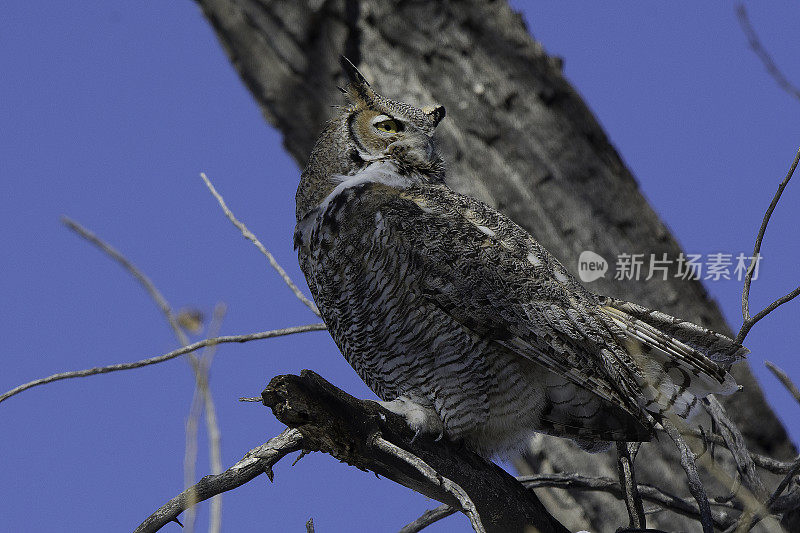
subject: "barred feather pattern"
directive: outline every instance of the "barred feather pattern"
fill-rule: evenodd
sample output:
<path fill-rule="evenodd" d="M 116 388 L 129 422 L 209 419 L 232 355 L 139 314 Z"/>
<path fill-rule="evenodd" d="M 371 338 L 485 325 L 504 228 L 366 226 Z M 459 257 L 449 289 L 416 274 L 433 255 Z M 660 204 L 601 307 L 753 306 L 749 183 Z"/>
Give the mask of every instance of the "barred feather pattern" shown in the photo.
<path fill-rule="evenodd" d="M 534 430 L 568 438 L 591 450 L 603 449 L 603 441 L 649 441 L 663 416 L 672 413 L 687 418 L 696 412 L 699 398 L 711 393 L 731 393 L 738 388 L 727 370 L 748 351 L 728 338 L 691 323 L 631 303 L 595 295 L 583 287 L 566 268 L 514 222 L 482 202 L 450 190 L 443 181 L 443 166 L 429 135 L 444 115 L 441 105 L 425 111 L 377 97 L 362 79 L 353 79 L 347 95 L 356 101 L 321 134 L 298 188 L 295 239 L 300 265 L 327 327 L 343 355 L 369 387 L 383 400 L 414 404 L 429 412 L 446 437 L 461 440 L 479 453 L 490 455 L 520 448 Z M 374 132 L 374 138 L 347 140 L 348 135 L 368 135 L 376 122 L 399 133 Z"/>
<path fill-rule="evenodd" d="M 520 227 L 486 205 L 442 186 L 391 174 L 392 167 L 347 178 L 297 225 L 296 241 L 301 265 L 324 319 L 338 347 L 368 386 L 385 401 L 404 396 L 437 412 L 449 438 L 466 440 L 473 449 L 489 454 L 515 447 L 532 431 L 541 431 L 582 441 L 649 440 L 657 417 L 670 409 L 686 417 L 695 394 L 732 391 L 736 386 L 725 369 L 692 347 L 664 333 L 641 318 L 645 309 L 594 295 L 582 287 L 565 268 Z M 647 316 L 651 323 L 667 315 Z M 722 336 L 710 333 L 717 344 Z"/>

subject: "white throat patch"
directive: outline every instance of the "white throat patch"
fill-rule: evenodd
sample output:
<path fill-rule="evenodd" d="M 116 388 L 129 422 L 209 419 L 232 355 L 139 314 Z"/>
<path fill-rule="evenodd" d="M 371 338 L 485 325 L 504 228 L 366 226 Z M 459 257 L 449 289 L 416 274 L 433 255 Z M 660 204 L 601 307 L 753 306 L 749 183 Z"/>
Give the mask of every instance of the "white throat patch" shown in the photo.
<path fill-rule="evenodd" d="M 338 184 L 320 203 L 315 209 L 310 212 L 297 224 L 296 235 L 299 239 L 299 243 L 303 246 L 307 246 L 328 208 L 335 198 L 348 189 L 367 183 L 380 183 L 398 189 L 406 189 L 415 182 L 412 178 L 399 174 L 395 164 L 388 161 L 375 161 L 362 170 L 352 175 L 334 175 L 329 178 Z"/>

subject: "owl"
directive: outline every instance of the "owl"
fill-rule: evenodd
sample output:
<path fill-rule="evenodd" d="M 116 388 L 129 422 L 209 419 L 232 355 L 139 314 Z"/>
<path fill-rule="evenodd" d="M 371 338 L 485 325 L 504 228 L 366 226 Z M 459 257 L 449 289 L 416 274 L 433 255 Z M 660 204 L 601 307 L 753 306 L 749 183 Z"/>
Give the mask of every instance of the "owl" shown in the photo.
<path fill-rule="evenodd" d="M 350 62 L 341 62 L 350 80 L 344 91 L 349 102 L 318 136 L 296 193 L 296 226 L 294 240 L 302 270 L 324 320 L 339 350 L 386 408 L 403 416 L 415 432 L 453 439 L 486 456 L 508 453 L 522 446 L 534 431 L 569 438 L 591 452 L 606 448 L 611 441 L 650 441 L 661 418 L 669 413 L 688 418 L 698 409 L 699 399 L 710 393 L 731 393 L 738 388 L 728 369 L 748 351 L 724 336 L 666 314 L 588 291 L 525 230 L 487 204 L 449 189 L 445 182 L 445 166 L 431 135 L 446 113 L 442 105 L 419 108 L 378 95 Z"/>

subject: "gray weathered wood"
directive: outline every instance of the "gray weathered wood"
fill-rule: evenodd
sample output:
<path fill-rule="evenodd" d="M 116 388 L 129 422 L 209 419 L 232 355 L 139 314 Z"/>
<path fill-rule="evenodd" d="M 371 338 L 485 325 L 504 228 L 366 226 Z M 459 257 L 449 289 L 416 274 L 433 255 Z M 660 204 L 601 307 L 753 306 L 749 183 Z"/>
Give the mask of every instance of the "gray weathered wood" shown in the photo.
<path fill-rule="evenodd" d="M 281 422 L 302 432 L 304 450 L 321 451 L 358 468 L 374 472 L 432 498 L 455 507 L 460 507 L 458 500 L 395 456 L 387 454 L 371 444 L 376 434 L 413 454 L 463 489 L 475 505 L 487 532 L 503 533 L 520 532 L 532 528 L 543 533 L 569 533 L 547 511 L 534 494 L 503 470 L 456 443 L 434 441 L 424 438 L 414 440 L 414 434 L 401 417 L 386 410 L 373 401 L 359 400 L 340 390 L 313 372 L 305 369 L 300 376 L 284 375 L 273 378 L 262 394 L 264 402 Z"/>

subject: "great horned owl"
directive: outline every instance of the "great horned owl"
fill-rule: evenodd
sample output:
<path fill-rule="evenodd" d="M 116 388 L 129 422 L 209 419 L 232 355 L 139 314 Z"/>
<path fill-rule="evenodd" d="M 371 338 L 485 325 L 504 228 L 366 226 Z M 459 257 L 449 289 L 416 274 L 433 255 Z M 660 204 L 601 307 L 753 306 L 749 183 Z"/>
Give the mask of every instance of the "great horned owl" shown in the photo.
<path fill-rule="evenodd" d="M 484 203 L 451 190 L 444 182 L 444 165 L 431 136 L 446 111 L 441 106 L 418 108 L 379 96 L 351 64 L 342 61 L 351 81 L 344 90 L 350 103 L 325 128 L 314 147 L 297 191 L 295 244 L 303 272 L 328 329 L 347 360 L 388 409 L 401 413 L 418 433 L 434 433 L 458 440 L 487 456 L 519 447 L 533 431 L 571 438 L 590 451 L 608 441 L 649 441 L 660 417 L 668 411 L 687 418 L 698 408 L 698 398 L 711 393 L 730 393 L 738 388 L 727 369 L 748 352 L 726 337 L 656 311 L 588 292 L 560 263 L 517 224 Z"/>

